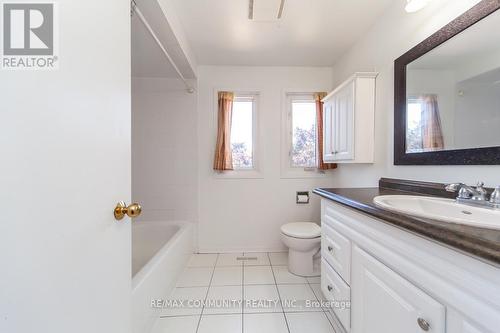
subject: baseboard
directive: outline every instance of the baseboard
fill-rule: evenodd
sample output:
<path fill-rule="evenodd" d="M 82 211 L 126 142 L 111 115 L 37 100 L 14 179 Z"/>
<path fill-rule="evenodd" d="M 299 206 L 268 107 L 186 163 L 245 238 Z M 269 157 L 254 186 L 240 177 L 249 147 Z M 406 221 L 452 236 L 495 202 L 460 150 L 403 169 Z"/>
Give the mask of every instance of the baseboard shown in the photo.
<path fill-rule="evenodd" d="M 197 253 L 209 254 L 210 253 L 255 253 L 276 252 L 287 252 L 287 251 L 286 247 L 285 249 L 280 247 L 281 248 L 242 248 L 238 249 L 218 248 L 199 248 L 197 249 Z"/>

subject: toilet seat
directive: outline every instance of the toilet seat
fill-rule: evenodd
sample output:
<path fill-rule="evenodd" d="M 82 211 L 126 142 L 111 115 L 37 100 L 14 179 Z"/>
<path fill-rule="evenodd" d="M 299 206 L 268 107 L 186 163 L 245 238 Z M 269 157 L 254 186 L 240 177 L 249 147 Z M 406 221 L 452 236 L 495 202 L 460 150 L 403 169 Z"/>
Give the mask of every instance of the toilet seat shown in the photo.
<path fill-rule="evenodd" d="M 316 223 L 308 222 L 297 222 L 295 223 L 289 223 L 281 226 L 281 231 L 284 235 L 295 238 L 304 239 L 312 239 L 317 238 L 321 236 L 321 228 Z"/>

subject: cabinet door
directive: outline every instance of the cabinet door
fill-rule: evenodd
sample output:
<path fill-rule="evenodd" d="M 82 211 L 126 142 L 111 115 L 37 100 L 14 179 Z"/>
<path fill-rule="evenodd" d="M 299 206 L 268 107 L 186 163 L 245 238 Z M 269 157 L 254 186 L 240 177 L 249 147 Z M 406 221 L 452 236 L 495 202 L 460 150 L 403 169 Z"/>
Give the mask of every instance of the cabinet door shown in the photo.
<path fill-rule="evenodd" d="M 342 160 L 354 160 L 354 105 L 355 83 L 353 81 L 338 92 L 335 97 L 334 124 L 334 148 L 335 146 L 334 152 L 335 160 L 341 161 Z"/>
<path fill-rule="evenodd" d="M 467 318 L 468 314 L 464 314 L 450 307 L 447 310 L 447 318 L 446 323 L 447 329 L 447 333 L 491 333 L 498 332 L 498 327 L 489 327 L 487 328 L 480 324 L 472 320 L 472 318 Z"/>
<path fill-rule="evenodd" d="M 334 103 L 334 99 L 330 99 L 329 101 L 325 101 L 323 108 L 323 152 L 323 160 L 326 162 L 330 162 L 335 160 L 335 157 L 333 153 L 335 149 L 333 143 L 334 145 L 333 134 L 333 121 Z"/>
<path fill-rule="evenodd" d="M 355 246 L 353 250 L 351 280 L 351 324 L 352 332 L 359 333 L 417 333 L 422 332 L 445 333 L 445 307 L 432 298 L 423 291 L 364 251 Z"/>

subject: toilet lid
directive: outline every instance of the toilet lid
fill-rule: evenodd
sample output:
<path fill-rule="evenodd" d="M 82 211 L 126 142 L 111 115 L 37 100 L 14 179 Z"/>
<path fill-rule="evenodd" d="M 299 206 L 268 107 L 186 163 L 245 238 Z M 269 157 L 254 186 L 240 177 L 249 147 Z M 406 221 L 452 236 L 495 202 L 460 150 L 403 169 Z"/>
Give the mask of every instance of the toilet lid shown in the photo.
<path fill-rule="evenodd" d="M 296 223 L 289 223 L 281 226 L 281 232 L 286 235 L 291 237 L 307 239 L 321 237 L 321 229 L 316 223 L 306 222 L 298 222 Z"/>

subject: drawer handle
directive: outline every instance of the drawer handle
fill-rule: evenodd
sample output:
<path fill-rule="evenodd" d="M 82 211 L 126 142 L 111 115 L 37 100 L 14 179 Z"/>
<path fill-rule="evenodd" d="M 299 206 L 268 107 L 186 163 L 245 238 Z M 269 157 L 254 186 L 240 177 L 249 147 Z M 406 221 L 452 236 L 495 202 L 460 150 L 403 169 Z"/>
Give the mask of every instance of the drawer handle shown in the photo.
<path fill-rule="evenodd" d="M 328 246 L 328 248 L 327 248 L 329 252 L 333 252 L 333 247 L 332 246 Z"/>
<path fill-rule="evenodd" d="M 330 293 L 333 289 L 333 287 L 329 285 L 328 284 L 327 288 Z"/>
<path fill-rule="evenodd" d="M 430 327 L 430 325 L 426 320 L 422 318 L 418 318 L 417 321 L 418 324 L 420 328 L 424 331 L 429 331 Z"/>

